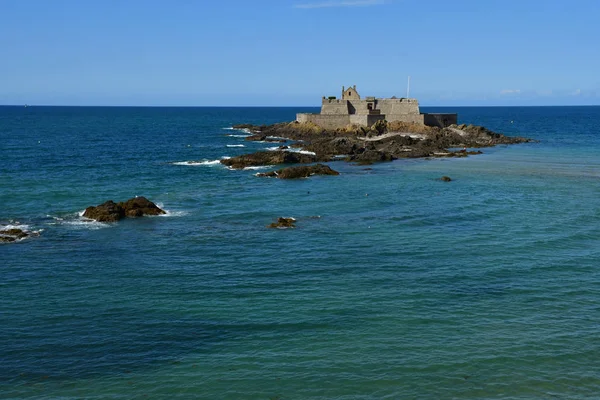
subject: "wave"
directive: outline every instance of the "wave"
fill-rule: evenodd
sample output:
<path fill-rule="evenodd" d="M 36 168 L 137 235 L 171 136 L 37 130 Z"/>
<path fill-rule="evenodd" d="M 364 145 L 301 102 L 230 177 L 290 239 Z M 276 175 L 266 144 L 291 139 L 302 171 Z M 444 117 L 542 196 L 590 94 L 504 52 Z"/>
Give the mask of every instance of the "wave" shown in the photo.
<path fill-rule="evenodd" d="M 262 166 L 249 166 L 242 169 L 244 170 L 258 170 L 267 169 L 273 167 L 270 165 L 266 165 Z"/>
<path fill-rule="evenodd" d="M 83 217 L 85 210 L 84 210 L 62 217 L 48 215 L 46 216 L 52 218 L 55 222 L 51 222 L 47 225 L 65 225 L 73 227 L 79 229 L 91 229 L 93 230 L 110 227 L 112 225 L 108 223 L 99 222 L 95 220 Z"/>
<path fill-rule="evenodd" d="M 185 166 L 208 166 L 221 165 L 220 160 L 229 159 L 232 157 L 224 156 L 219 159 L 215 160 L 203 160 L 193 161 L 195 160 L 187 161 L 175 162 L 171 163 L 174 165 Z"/>
<path fill-rule="evenodd" d="M 241 144 L 237 144 L 233 145 L 226 145 L 226 147 L 245 147 L 245 145 Z"/>
<path fill-rule="evenodd" d="M 244 132 L 244 134 L 243 135 L 239 134 L 238 135 L 234 134 L 229 134 L 226 136 L 235 137 L 245 137 L 253 135 L 253 133 L 250 129 L 246 128 L 241 128 L 227 127 L 221 129 L 235 131 Z"/>
<path fill-rule="evenodd" d="M 158 217 L 176 217 L 188 215 L 190 213 L 187 211 L 181 210 L 173 211 L 165 208 L 163 203 L 156 203 L 156 205 L 160 208 L 165 211 L 166 214 L 162 214 L 157 216 Z"/>
<path fill-rule="evenodd" d="M 30 230 L 30 226 L 26 224 L 23 224 L 19 222 L 15 221 L 9 221 L 9 223 L 5 225 L 0 225 L 0 231 L 3 231 L 13 229 L 19 229 L 23 231 L 28 231 Z"/>
<path fill-rule="evenodd" d="M 314 152 L 301 149 L 292 148 L 282 149 L 276 146 L 277 147 L 269 147 L 265 148 L 265 150 L 270 151 L 285 151 L 311 155 L 316 155 L 316 153 Z"/>

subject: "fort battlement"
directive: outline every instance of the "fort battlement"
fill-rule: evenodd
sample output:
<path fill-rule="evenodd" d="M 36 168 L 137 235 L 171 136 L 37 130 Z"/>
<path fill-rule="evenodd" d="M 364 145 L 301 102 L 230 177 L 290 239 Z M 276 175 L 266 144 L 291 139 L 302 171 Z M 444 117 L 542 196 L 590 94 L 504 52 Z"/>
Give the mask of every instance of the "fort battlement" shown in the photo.
<path fill-rule="evenodd" d="M 296 120 L 300 122 L 311 122 L 325 129 L 335 129 L 342 128 L 350 124 L 369 127 L 378 121 L 383 120 L 390 122 L 398 121 L 421 124 L 431 126 L 445 127 L 457 123 L 457 114 L 443 114 L 421 113 L 419 107 L 418 100 L 413 98 L 383 98 L 369 97 L 361 98 L 355 86 L 346 88 L 342 86 L 342 94 L 340 99 L 333 97 L 322 97 L 321 113 L 298 113 Z"/>

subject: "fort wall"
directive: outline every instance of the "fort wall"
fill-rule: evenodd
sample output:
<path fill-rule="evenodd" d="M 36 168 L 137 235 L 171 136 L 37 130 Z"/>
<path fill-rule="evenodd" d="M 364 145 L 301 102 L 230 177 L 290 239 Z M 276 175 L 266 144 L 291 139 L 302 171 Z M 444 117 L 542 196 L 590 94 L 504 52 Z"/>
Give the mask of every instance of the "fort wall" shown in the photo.
<path fill-rule="evenodd" d="M 380 109 L 382 114 L 390 115 L 411 114 L 420 114 L 419 105 L 417 99 L 410 99 L 403 98 L 399 99 L 379 99 L 377 103 L 378 108 Z M 388 121 L 392 119 L 388 119 Z"/>
<path fill-rule="evenodd" d="M 297 115 L 297 121 L 302 123 L 305 122 L 310 122 L 315 124 L 325 129 L 333 129 L 342 128 L 350 124 L 350 115 L 336 115 L 328 114 L 330 115 L 302 113 Z"/>
<path fill-rule="evenodd" d="M 334 114 L 345 114 L 345 115 L 349 114 L 348 102 L 347 100 L 331 99 L 325 99 L 325 97 L 322 101 L 321 115 Z"/>
<path fill-rule="evenodd" d="M 376 123 L 377 121 L 386 119 L 384 115 L 350 115 L 349 122 L 356 125 L 362 126 L 369 127 Z"/>
<path fill-rule="evenodd" d="M 424 114 L 386 114 L 385 117 L 386 121 L 391 122 L 396 121 L 400 121 L 410 123 L 421 124 L 425 124 L 425 121 Z"/>

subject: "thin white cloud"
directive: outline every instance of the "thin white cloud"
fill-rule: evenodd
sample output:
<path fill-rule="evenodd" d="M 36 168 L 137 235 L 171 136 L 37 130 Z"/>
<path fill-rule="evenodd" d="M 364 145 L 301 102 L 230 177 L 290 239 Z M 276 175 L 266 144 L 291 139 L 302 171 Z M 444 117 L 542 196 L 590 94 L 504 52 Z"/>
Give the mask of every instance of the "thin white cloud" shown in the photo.
<path fill-rule="evenodd" d="M 380 5 L 385 3 L 385 0 L 344 0 L 342 1 L 339 0 L 335 1 L 328 1 L 313 3 L 308 3 L 298 4 L 294 5 L 294 8 L 307 9 L 325 8 L 338 7 L 362 7 Z"/>
<path fill-rule="evenodd" d="M 519 89 L 503 89 L 505 90 L 501 90 L 500 93 L 502 95 L 519 94 L 521 93 L 521 90 Z"/>
<path fill-rule="evenodd" d="M 581 89 L 577 89 L 569 94 L 572 96 L 578 96 L 582 94 L 582 90 Z"/>

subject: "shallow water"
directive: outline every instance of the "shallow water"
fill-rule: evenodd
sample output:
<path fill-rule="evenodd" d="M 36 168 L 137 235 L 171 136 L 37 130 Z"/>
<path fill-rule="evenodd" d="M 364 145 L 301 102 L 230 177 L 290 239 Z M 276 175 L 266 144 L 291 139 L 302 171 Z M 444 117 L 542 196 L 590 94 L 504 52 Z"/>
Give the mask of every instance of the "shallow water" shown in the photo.
<path fill-rule="evenodd" d="M 215 160 L 273 146 L 244 140 L 244 132 L 226 129 L 236 123 L 270 123 L 293 119 L 296 112 L 311 111 L 292 108 L 184 108 L 0 107 L 0 225 L 25 224 L 41 236 L 0 246 L 0 398 L 58 398 L 355 399 L 440 398 L 471 399 L 596 398 L 600 388 L 600 303 L 600 196 L 600 107 L 455 108 L 461 122 L 480 124 L 504 133 L 540 139 L 537 143 L 483 149 L 484 154 L 463 159 L 404 160 L 364 167 L 337 162 L 330 165 L 342 174 L 289 182 L 256 178 L 256 170 L 231 171 Z M 169 211 L 169 215 L 104 224 L 85 221 L 78 215 L 84 208 L 110 199 L 123 200 L 138 195 L 146 196 Z M 268 230 L 265 226 L 281 215 L 297 218 L 296 230 Z M 454 178 L 450 183 L 437 180 L 443 174 Z"/>

